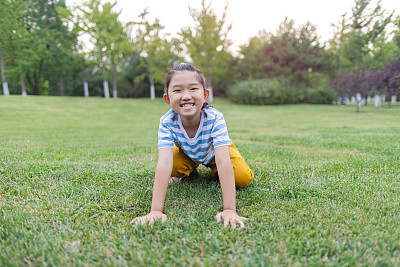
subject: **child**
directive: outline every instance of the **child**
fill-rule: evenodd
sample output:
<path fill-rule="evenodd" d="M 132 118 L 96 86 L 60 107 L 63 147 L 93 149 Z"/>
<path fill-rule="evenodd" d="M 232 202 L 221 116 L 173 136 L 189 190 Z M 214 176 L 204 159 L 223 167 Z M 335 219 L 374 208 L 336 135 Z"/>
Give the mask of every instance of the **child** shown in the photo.
<path fill-rule="evenodd" d="M 173 68 L 166 77 L 164 100 L 172 109 L 165 114 L 160 120 L 158 139 L 159 157 L 156 169 L 154 182 L 151 212 L 144 216 L 133 219 L 130 223 L 150 224 L 159 219 L 163 222 L 168 218 L 163 212 L 164 203 L 168 184 L 178 183 L 182 181 L 199 175 L 197 169 L 198 165 L 202 164 L 211 168 L 211 175 L 219 177 L 223 199 L 223 211 L 214 216 L 218 223 L 222 218 L 225 228 L 230 224 L 235 229 L 237 222 L 242 229 L 246 218 L 239 216 L 236 212 L 236 187 L 247 187 L 252 181 L 254 174 L 229 138 L 223 114 L 206 104 L 210 92 L 206 88 L 204 76 L 196 67 L 186 63 L 181 63 Z"/>

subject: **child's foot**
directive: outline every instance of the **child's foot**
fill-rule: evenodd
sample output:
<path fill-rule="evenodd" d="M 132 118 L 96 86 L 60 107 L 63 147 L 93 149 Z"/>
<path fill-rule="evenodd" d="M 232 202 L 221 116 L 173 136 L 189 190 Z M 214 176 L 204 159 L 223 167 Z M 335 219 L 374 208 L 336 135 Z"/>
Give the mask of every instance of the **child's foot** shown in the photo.
<path fill-rule="evenodd" d="M 178 184 L 189 180 L 192 179 L 199 177 L 199 171 L 195 168 L 194 168 L 189 172 L 191 173 L 187 176 L 181 178 L 175 177 L 171 177 L 169 181 L 169 184 Z"/>

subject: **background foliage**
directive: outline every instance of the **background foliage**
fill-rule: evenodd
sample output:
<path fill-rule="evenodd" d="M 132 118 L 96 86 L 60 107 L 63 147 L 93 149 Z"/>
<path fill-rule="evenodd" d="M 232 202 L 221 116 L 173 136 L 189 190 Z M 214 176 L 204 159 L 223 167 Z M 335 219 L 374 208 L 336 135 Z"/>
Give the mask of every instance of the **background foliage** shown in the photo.
<path fill-rule="evenodd" d="M 182 61 L 190 61 L 200 68 L 206 76 L 208 85 L 218 96 L 226 96 L 229 88 L 242 81 L 283 78 L 291 83 L 302 102 L 309 102 L 303 88 L 321 88 L 309 91 L 329 91 L 327 81 L 337 94 L 345 98 L 359 93 L 364 97 L 374 94 L 399 95 L 399 88 L 396 78 L 400 71 L 392 66 L 400 59 L 400 16 L 393 11 L 384 10 L 379 2 L 373 5 L 370 0 L 355 0 L 353 8 L 344 14 L 340 21 L 332 24 L 333 36 L 325 42 L 321 42 L 317 26 L 309 22 L 299 26 L 291 18 L 286 18 L 274 32 L 263 30 L 233 53 L 229 36 L 231 25 L 226 21 L 229 5 L 220 14 L 216 14 L 210 2 L 203 0 L 201 9 L 187 9 L 194 21 L 194 27 L 183 27 L 179 35 L 174 37 L 164 30 L 163 22 L 156 19 L 152 22 L 148 18 L 149 10 L 144 10 L 136 20 L 121 23 L 120 11 L 115 8 L 117 2 L 101 2 L 97 0 L 85 0 L 78 6 L 66 7 L 65 0 L 1 0 L 0 5 L 0 57 L 2 61 L 2 82 L 9 84 L 11 94 L 27 93 L 37 95 L 83 95 L 84 82 L 88 84 L 90 96 L 110 96 L 108 82 L 112 85 L 112 96 L 117 97 L 145 97 L 163 94 L 163 78 L 173 65 Z M 362 75 L 380 85 L 360 85 L 359 79 Z M 312 97 L 312 102 L 327 103 L 319 98 Z M 386 73 L 377 75 L 373 73 Z"/>

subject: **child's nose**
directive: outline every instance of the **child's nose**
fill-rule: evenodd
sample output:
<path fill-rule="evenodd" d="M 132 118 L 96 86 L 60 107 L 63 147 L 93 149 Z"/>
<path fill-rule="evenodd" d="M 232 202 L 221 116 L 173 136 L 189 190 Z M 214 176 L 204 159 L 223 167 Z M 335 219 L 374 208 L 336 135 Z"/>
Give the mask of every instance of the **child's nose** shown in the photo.
<path fill-rule="evenodd" d="M 184 90 L 182 97 L 184 99 L 190 99 L 191 97 L 190 91 L 188 90 Z"/>

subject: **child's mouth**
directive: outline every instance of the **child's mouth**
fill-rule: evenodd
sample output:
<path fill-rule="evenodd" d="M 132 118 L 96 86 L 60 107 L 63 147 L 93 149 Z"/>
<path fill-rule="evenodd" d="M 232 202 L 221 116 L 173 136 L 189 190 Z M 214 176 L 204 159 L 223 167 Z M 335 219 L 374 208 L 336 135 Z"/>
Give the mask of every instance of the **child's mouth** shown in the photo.
<path fill-rule="evenodd" d="M 191 109 L 194 105 L 194 103 L 187 103 L 180 105 L 182 108 L 186 110 L 187 109 Z"/>

